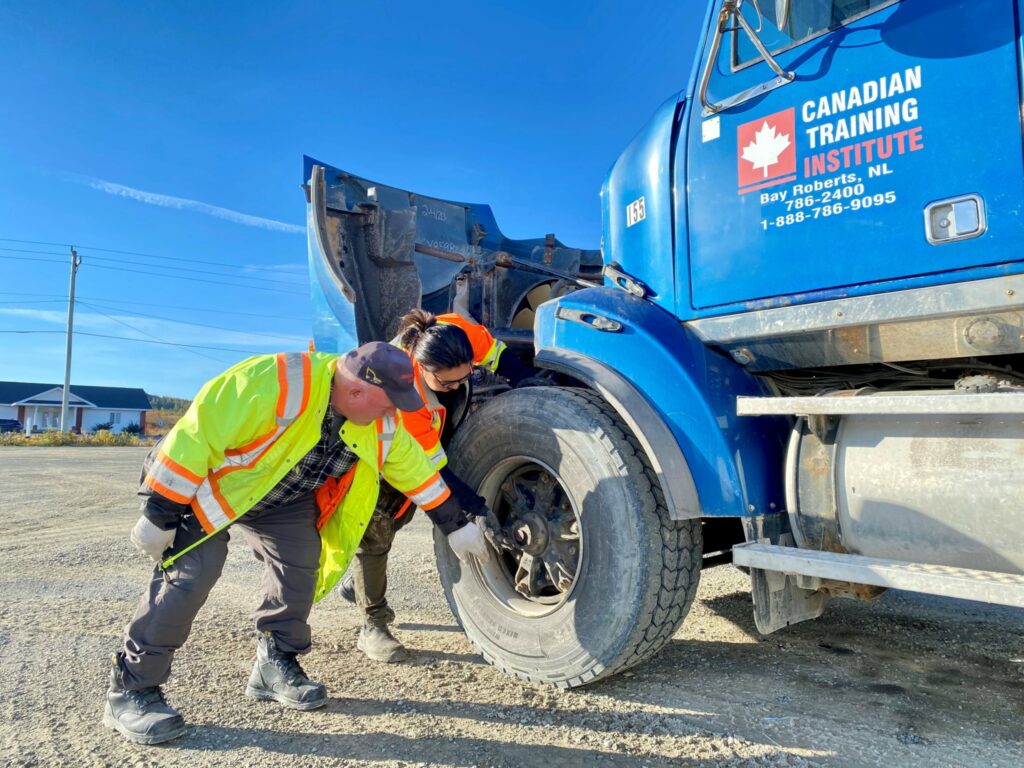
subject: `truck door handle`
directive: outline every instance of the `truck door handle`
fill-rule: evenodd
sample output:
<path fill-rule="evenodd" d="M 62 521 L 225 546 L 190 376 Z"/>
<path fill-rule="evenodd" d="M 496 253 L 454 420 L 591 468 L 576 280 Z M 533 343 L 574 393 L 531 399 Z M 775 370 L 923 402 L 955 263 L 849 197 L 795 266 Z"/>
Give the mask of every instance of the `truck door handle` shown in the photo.
<path fill-rule="evenodd" d="M 936 245 L 974 238 L 984 234 L 987 229 L 987 222 L 984 202 L 980 195 L 969 194 L 928 203 L 924 210 L 924 221 L 927 241 L 931 244 Z"/>

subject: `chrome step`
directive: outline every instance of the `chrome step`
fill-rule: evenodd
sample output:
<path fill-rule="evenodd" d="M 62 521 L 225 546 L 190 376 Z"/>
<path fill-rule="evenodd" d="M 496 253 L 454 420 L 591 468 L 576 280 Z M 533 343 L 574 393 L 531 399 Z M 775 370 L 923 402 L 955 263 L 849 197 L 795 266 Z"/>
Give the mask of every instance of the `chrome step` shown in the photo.
<path fill-rule="evenodd" d="M 771 571 L 869 585 L 1016 607 L 1024 607 L 1024 576 L 1012 574 L 876 558 L 847 554 L 800 549 L 793 547 L 752 542 L 733 546 L 733 564 Z"/>
<path fill-rule="evenodd" d="M 821 415 L 1017 415 L 1024 414 L 1024 392 L 982 393 L 938 393 L 877 394 L 854 396 L 788 397 L 737 397 L 737 416 L 788 415 L 810 416 Z"/>

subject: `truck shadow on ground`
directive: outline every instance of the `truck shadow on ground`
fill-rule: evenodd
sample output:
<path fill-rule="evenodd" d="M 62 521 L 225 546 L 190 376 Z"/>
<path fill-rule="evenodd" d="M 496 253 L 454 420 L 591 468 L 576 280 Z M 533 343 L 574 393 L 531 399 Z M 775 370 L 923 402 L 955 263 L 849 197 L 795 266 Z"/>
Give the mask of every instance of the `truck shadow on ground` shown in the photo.
<path fill-rule="evenodd" d="M 898 738 L 908 722 L 921 734 L 959 724 L 1013 742 L 1018 741 L 1020 717 L 1024 716 L 1024 683 L 1012 649 L 1019 644 L 1012 631 L 993 639 L 972 641 L 962 622 L 964 612 L 982 624 L 1006 621 L 1003 609 L 893 592 L 872 603 L 834 599 L 820 619 L 791 626 L 770 635 L 760 635 L 753 622 L 750 593 L 740 591 L 701 601 L 700 606 L 733 624 L 740 632 L 732 642 L 677 637 L 648 662 L 633 668 L 632 682 L 614 677 L 594 687 L 607 695 L 657 706 L 687 705 L 737 715 L 734 692 L 746 692 L 745 711 L 738 717 L 754 727 L 783 720 L 833 716 L 842 721 L 844 706 L 855 705 L 874 712 L 874 727 L 894 730 Z"/>

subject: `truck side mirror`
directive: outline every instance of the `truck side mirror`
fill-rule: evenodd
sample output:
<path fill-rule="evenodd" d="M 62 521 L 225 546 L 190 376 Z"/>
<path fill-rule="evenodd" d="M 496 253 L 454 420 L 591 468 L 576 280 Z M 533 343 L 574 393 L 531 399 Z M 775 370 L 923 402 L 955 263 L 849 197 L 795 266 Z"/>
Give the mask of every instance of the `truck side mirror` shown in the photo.
<path fill-rule="evenodd" d="M 775 13 L 776 25 L 779 31 L 783 31 L 788 23 L 791 6 L 791 0 L 775 0 Z"/>
<path fill-rule="evenodd" d="M 757 32 L 744 17 L 742 13 L 743 0 L 723 0 L 710 50 L 701 77 L 699 89 L 699 98 L 703 108 L 703 115 L 708 116 L 736 106 L 762 94 L 792 82 L 796 75 L 791 71 L 784 71 L 759 38 Z M 776 75 L 774 79 L 747 89 L 715 103 L 708 101 L 707 91 L 713 67 L 720 51 L 722 40 L 726 32 L 734 30 L 738 27 L 743 30 L 758 53 L 761 59 L 765 61 Z M 751 0 L 759 18 L 758 30 L 763 20 L 757 0 Z M 789 0 L 775 0 L 784 5 L 785 17 L 789 15 Z"/>

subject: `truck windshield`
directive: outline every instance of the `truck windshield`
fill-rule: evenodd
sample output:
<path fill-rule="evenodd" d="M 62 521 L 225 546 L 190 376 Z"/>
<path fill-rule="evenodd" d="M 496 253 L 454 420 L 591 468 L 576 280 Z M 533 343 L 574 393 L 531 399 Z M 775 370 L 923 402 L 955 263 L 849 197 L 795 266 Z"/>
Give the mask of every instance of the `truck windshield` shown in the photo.
<path fill-rule="evenodd" d="M 758 34 L 768 51 L 775 54 L 844 25 L 860 17 L 890 5 L 899 0 L 791 0 L 788 16 L 780 31 L 778 8 L 784 4 L 774 0 L 759 0 L 758 5 L 764 20 Z M 732 34 L 732 64 L 734 71 L 759 62 L 761 58 L 745 34 L 736 29 Z M 753 28 L 758 29 L 757 8 L 752 0 L 747 0 L 742 7 L 742 13 Z"/>

